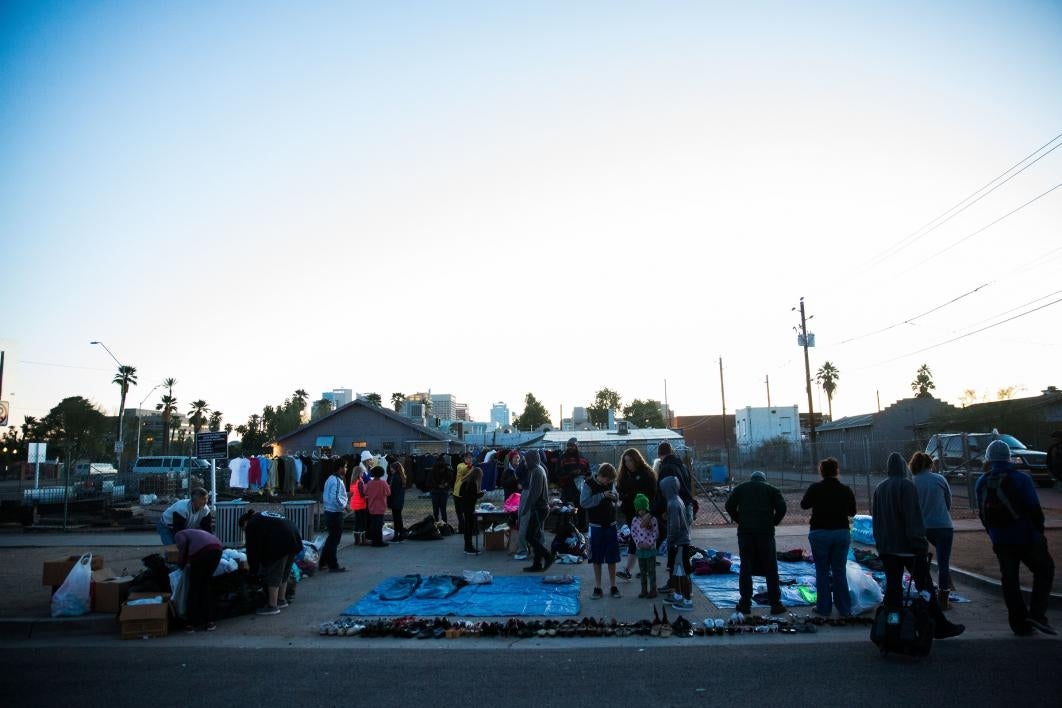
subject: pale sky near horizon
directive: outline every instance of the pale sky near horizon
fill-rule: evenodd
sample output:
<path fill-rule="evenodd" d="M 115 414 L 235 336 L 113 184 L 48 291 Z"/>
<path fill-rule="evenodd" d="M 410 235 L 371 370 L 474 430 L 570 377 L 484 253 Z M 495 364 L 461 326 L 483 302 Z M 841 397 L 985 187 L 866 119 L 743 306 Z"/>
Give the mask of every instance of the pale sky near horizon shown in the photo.
<path fill-rule="evenodd" d="M 518 414 L 529 391 L 557 418 L 607 386 L 629 400 L 665 397 L 677 415 L 720 413 L 719 357 L 723 359 L 727 408 L 767 405 L 766 376 L 773 404 L 807 406 L 794 307 L 804 295 L 818 345 L 810 351 L 812 372 L 828 359 L 840 370 L 834 417 L 869 412 L 905 396 L 921 363 L 934 371 L 937 397 L 956 404 L 966 388 L 989 397 L 1011 385 L 1023 396 L 1062 382 L 1062 187 L 1062 102 L 1062 2 L 821 3 L 515 3 L 1 2 L 0 7 L 0 240 L 7 305 L 0 313 L 0 346 L 6 353 L 2 390 L 16 425 L 72 395 L 84 395 L 113 415 L 120 399 L 111 358 L 90 340 L 101 340 L 141 378 L 126 402 L 135 407 L 164 376 L 176 377 L 180 411 L 201 397 L 234 425 L 304 387 L 315 401 L 324 390 L 452 393 L 483 421 L 496 400 Z M 1041 159 L 931 231 L 922 228 L 1003 174 L 1010 175 Z"/>

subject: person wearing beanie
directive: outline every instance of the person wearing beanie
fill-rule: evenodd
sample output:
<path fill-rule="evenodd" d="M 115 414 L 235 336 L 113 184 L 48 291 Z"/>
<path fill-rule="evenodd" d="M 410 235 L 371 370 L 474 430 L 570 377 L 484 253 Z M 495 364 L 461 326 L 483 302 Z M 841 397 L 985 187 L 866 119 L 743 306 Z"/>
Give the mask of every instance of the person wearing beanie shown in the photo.
<path fill-rule="evenodd" d="M 566 449 L 557 464 L 557 484 L 560 489 L 560 497 L 563 502 L 577 508 L 574 520 L 576 527 L 583 532 L 587 531 L 585 510 L 578 508 L 581 493 L 581 488 L 586 479 L 590 477 L 590 466 L 588 461 L 582 457 L 578 448 L 578 440 L 572 436 L 567 442 Z"/>
<path fill-rule="evenodd" d="M 1027 474 L 1014 468 L 1010 462 L 1011 452 L 1005 442 L 996 439 L 986 449 L 986 458 L 989 469 L 976 483 L 975 492 L 980 519 L 989 536 L 1000 567 L 1002 591 L 1011 629 L 1017 636 L 1026 636 L 1037 630 L 1049 634 L 1056 634 L 1047 619 L 1046 612 L 1054 575 L 1054 565 L 1044 532 L 1044 516 L 1034 484 Z M 1022 594 L 1019 577 L 1021 563 L 1033 574 L 1032 593 L 1027 607 Z"/>
<path fill-rule="evenodd" d="M 532 565 L 524 568 L 524 572 L 544 572 L 553 564 L 554 555 L 545 547 L 543 530 L 545 518 L 548 513 L 548 484 L 545 471 L 541 464 L 540 455 L 537 450 L 529 450 L 525 456 L 525 462 L 528 469 L 528 484 L 521 496 L 518 516 L 522 525 L 526 519 L 527 531 L 526 541 L 531 547 L 533 555 Z"/>
<path fill-rule="evenodd" d="M 965 630 L 964 625 L 950 622 L 943 613 L 929 572 L 928 543 L 917 489 L 911 480 L 907 464 L 899 453 L 891 452 L 886 463 L 887 478 L 877 485 L 873 494 L 871 511 L 875 545 L 884 567 L 886 585 L 883 605 L 892 608 L 902 607 L 904 594 L 903 581 L 904 569 L 910 571 L 916 590 L 929 593 L 929 612 L 934 621 L 934 637 L 939 640 L 957 636 Z"/>
<path fill-rule="evenodd" d="M 633 506 L 636 516 L 630 523 L 632 539 L 636 547 L 635 553 L 639 567 L 641 583 L 641 591 L 638 598 L 657 598 L 656 566 L 657 546 L 659 534 L 659 526 L 656 517 L 649 513 L 650 507 L 649 498 L 644 494 L 639 493 L 634 497 Z"/>
<path fill-rule="evenodd" d="M 756 471 L 750 475 L 750 479 L 734 488 L 725 505 L 726 511 L 738 525 L 737 533 L 740 559 L 739 576 L 740 599 L 737 605 L 737 611 L 746 614 L 750 613 L 753 590 L 752 575 L 765 577 L 771 614 L 782 614 L 786 611 L 782 603 L 778 571 L 774 529 L 786 515 L 787 505 L 779 489 L 768 483 L 764 472 Z"/>

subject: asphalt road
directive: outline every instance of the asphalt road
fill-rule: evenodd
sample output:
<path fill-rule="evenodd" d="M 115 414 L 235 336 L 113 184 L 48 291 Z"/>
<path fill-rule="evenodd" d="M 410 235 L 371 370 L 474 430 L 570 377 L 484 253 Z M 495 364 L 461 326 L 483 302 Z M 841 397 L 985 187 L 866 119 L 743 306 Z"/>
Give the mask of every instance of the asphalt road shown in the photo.
<path fill-rule="evenodd" d="M 6 706 L 122 706 L 307 705 L 435 705 L 578 706 L 627 705 L 660 706 L 757 705 L 875 706 L 918 705 L 947 706 L 1056 706 L 1062 685 L 1062 642 L 1038 639 L 939 642 L 929 658 L 915 662 L 902 657 L 880 658 L 872 644 L 786 645 L 782 643 L 727 645 L 721 637 L 717 643 L 702 639 L 683 647 L 586 646 L 570 649 L 523 649 L 494 641 L 488 650 L 464 642 L 452 649 L 420 650 L 429 643 L 415 642 L 406 650 L 373 646 L 372 640 L 352 640 L 335 649 L 197 647 L 193 650 L 150 646 L 137 642 L 95 651 L 83 648 L 0 649 L 0 693 Z"/>

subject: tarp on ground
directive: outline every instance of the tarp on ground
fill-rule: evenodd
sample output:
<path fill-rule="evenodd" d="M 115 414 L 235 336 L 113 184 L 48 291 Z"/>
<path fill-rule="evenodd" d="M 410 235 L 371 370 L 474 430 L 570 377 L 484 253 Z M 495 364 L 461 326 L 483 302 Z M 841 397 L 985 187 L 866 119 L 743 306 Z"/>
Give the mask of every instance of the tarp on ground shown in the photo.
<path fill-rule="evenodd" d="M 578 577 L 571 583 L 562 585 L 543 583 L 541 575 L 527 576 L 495 576 L 491 584 L 464 586 L 448 597 L 442 598 L 419 597 L 415 594 L 399 600 L 384 600 L 380 595 L 386 595 L 403 582 L 401 577 L 388 578 L 341 614 L 351 616 L 397 616 L 412 615 L 425 617 L 448 616 L 469 617 L 576 616 L 580 611 L 580 583 Z"/>
<path fill-rule="evenodd" d="M 781 584 L 782 602 L 785 606 L 805 606 L 813 604 L 816 583 L 814 564 L 804 561 L 792 562 L 778 561 L 779 576 Z M 739 584 L 740 557 L 734 555 L 731 559 L 731 573 L 690 576 L 694 585 L 718 608 L 734 608 L 740 599 Z M 753 576 L 753 594 L 766 590 L 765 581 L 762 577 Z"/>

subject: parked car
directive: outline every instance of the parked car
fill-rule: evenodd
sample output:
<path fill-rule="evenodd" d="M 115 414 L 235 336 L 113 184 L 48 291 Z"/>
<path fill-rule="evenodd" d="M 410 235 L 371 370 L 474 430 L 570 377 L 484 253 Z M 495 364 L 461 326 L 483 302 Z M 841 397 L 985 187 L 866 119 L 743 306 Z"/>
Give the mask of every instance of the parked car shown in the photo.
<path fill-rule="evenodd" d="M 181 489 L 188 489 L 188 480 L 192 475 L 204 480 L 209 477 L 210 465 L 208 461 L 189 456 L 142 456 L 137 458 L 132 467 L 132 472 L 137 475 L 160 474 L 171 474 L 180 480 Z"/>
<path fill-rule="evenodd" d="M 1014 436 L 993 431 L 989 433 L 946 433 L 936 434 L 931 437 L 924 451 L 938 463 L 938 471 L 946 477 L 964 476 L 970 473 L 978 473 L 983 470 L 985 459 L 985 452 L 989 444 L 995 440 L 1002 440 L 1011 448 L 1012 461 L 1016 468 L 1025 472 L 1041 487 L 1051 487 L 1054 481 L 1047 468 L 1045 452 L 1030 450 Z"/>

